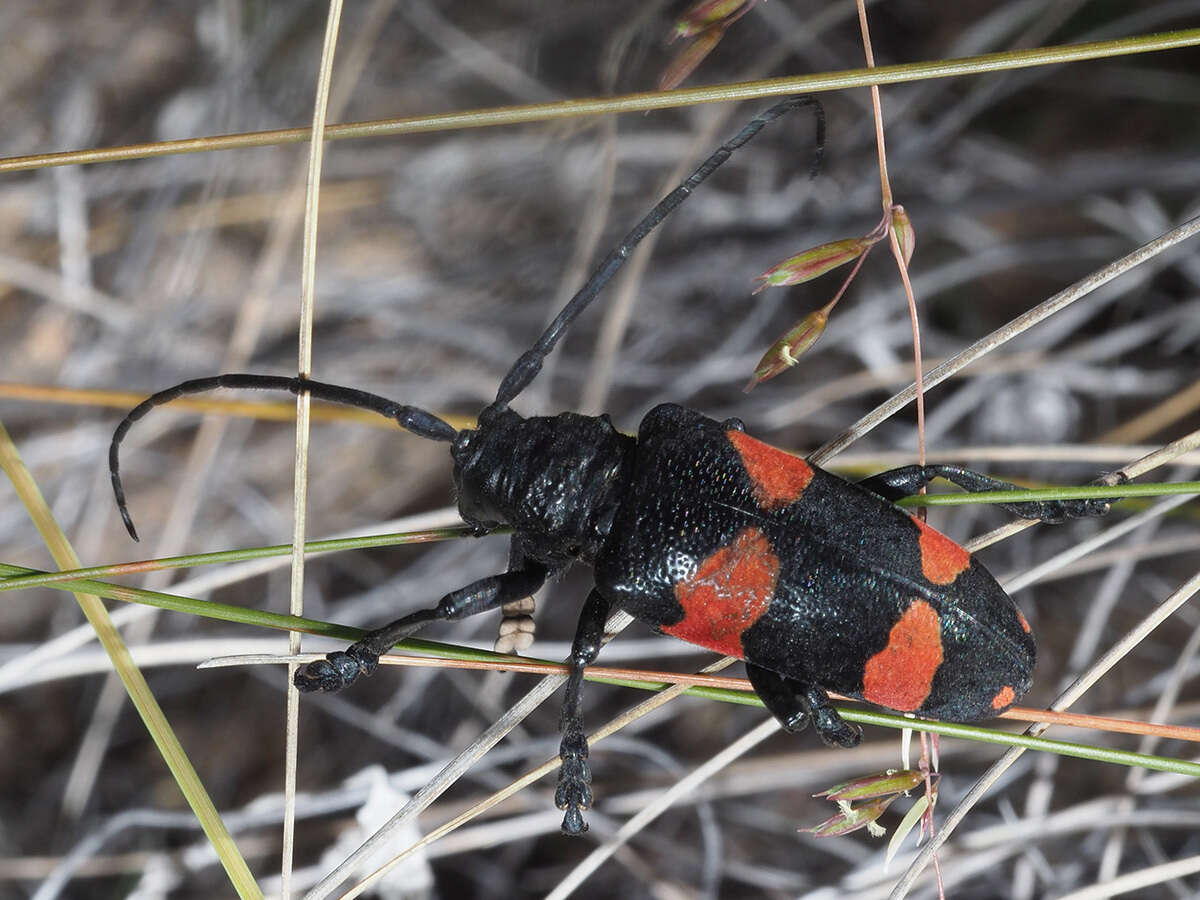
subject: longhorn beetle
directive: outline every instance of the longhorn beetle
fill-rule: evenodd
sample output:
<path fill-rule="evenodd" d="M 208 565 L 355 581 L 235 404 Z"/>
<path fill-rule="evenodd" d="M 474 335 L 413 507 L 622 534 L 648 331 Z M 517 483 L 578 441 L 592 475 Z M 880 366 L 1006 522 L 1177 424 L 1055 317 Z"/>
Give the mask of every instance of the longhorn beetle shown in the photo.
<path fill-rule="evenodd" d="M 600 651 L 605 619 L 617 607 L 669 635 L 743 660 L 756 695 L 788 731 L 801 731 L 810 721 L 825 744 L 853 747 L 862 735 L 830 705 L 829 690 L 903 712 L 956 721 L 986 719 L 1010 707 L 1030 686 L 1036 651 L 1027 622 L 993 577 L 960 546 L 891 503 L 941 476 L 969 491 L 1009 489 L 1012 485 L 952 465 L 905 466 L 853 484 L 750 437 L 737 418 L 719 422 L 672 403 L 655 407 L 641 421 L 636 438 L 617 432 L 607 416 L 521 417 L 509 404 L 528 386 L 570 324 L 588 307 L 638 243 L 741 146 L 783 113 L 808 105 L 816 116 L 818 157 L 824 142 L 823 110 L 812 97 L 793 97 L 755 118 L 646 215 L 560 312 L 533 346 L 514 363 L 473 429 L 458 430 L 430 412 L 356 389 L 300 378 L 232 373 L 185 382 L 155 394 L 132 410 L 116 429 L 110 449 L 110 470 L 117 503 L 130 536 L 137 539 L 118 473 L 118 446 L 132 425 L 151 409 L 180 396 L 222 388 L 281 390 L 378 412 L 419 437 L 449 443 L 459 512 L 478 537 L 506 524 L 513 530 L 507 571 L 478 580 L 297 671 L 294 684 L 302 691 L 338 691 L 375 670 L 380 655 L 430 622 L 462 619 L 531 595 L 577 560 L 594 566 L 595 583 L 583 606 L 571 651 L 561 718 L 561 766 L 555 798 L 566 834 L 582 834 L 592 797 L 581 706 L 582 674 Z M 1055 521 L 1107 512 L 1108 500 L 1005 504 L 1019 517 Z"/>

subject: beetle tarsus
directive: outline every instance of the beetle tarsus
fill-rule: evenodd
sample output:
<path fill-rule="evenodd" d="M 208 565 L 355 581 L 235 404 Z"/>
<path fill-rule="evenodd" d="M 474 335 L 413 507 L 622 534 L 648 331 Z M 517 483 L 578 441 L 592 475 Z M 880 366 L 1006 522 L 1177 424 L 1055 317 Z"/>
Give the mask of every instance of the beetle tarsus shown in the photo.
<path fill-rule="evenodd" d="M 322 660 L 316 660 L 296 670 L 293 681 L 298 690 L 305 693 L 318 692 L 336 692 L 348 687 L 360 678 L 372 675 L 378 664 L 379 656 L 356 644 L 351 646 L 345 651 L 333 651 Z"/>
<path fill-rule="evenodd" d="M 862 730 L 860 726 L 846 722 L 832 707 L 826 707 L 817 711 L 813 716 L 814 727 L 823 743 L 830 747 L 852 748 L 858 746 L 862 738 Z"/>
<path fill-rule="evenodd" d="M 588 827 L 581 811 L 591 808 L 593 797 L 590 787 L 591 773 L 587 762 L 588 744 L 581 730 L 575 730 L 564 735 L 560 747 L 560 769 L 555 795 L 555 805 L 565 812 L 562 827 L 563 834 L 577 835 L 587 831 Z"/>

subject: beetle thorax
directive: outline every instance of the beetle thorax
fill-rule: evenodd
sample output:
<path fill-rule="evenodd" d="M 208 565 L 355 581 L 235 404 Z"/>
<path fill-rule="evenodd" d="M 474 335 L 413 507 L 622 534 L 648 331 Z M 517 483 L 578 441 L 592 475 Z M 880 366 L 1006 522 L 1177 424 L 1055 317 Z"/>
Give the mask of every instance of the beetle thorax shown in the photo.
<path fill-rule="evenodd" d="M 483 413 L 477 430 L 461 430 L 452 448 L 459 509 L 464 521 L 484 531 L 506 524 L 515 529 L 523 553 L 552 567 L 560 566 L 577 557 L 590 564 L 603 544 L 622 497 L 636 439 L 616 432 L 608 418 L 566 413 L 557 416 L 524 418 L 508 409 Z"/>

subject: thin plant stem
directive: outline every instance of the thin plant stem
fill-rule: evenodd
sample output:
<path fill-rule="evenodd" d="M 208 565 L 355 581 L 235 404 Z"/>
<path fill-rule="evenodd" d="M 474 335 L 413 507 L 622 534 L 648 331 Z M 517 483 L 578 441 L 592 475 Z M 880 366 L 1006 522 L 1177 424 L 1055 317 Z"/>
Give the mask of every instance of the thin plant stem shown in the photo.
<path fill-rule="evenodd" d="M 706 103 L 727 102 L 964 76 L 1180 48 L 1200 45 L 1200 27 L 1103 41 L 991 53 L 959 59 L 938 60 L 692 88 L 479 109 L 333 125 L 326 128 L 326 140 L 387 136 L 502 126 L 568 118 L 684 107 Z M 0 159 L 0 174 L 59 166 L 121 161 L 197 152 L 303 143 L 311 138 L 310 128 L 290 128 L 54 153 L 48 153 Z"/>

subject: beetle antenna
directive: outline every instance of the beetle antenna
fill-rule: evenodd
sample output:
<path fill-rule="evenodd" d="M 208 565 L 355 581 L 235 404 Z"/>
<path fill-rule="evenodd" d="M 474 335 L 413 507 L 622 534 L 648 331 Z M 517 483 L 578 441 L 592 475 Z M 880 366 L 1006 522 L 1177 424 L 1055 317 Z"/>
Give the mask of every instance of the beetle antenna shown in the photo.
<path fill-rule="evenodd" d="M 593 301 L 630 255 L 637 245 L 738 149 L 752 139 L 767 124 L 787 113 L 804 106 L 812 106 L 816 122 L 816 146 L 812 171 L 814 178 L 819 169 L 825 142 L 825 124 L 823 108 L 813 96 L 803 95 L 789 98 L 776 104 L 748 123 L 741 131 L 712 154 L 686 179 L 665 197 L 636 225 L 604 260 L 587 281 L 564 307 L 533 346 L 517 360 L 502 381 L 495 400 L 484 413 L 501 411 L 531 383 L 541 369 L 544 361 L 568 327 Z"/>
<path fill-rule="evenodd" d="M 166 404 L 181 396 L 202 393 L 222 388 L 286 391 L 295 395 L 305 392 L 318 399 L 368 410 L 393 420 L 406 430 L 420 437 L 443 442 L 453 442 L 458 432 L 451 425 L 433 414 L 419 408 L 400 404 L 379 395 L 352 388 L 310 380 L 302 376 L 288 377 L 251 374 L 224 374 L 186 381 L 152 395 L 132 409 L 115 429 L 109 451 L 109 466 L 114 495 L 127 531 L 136 542 L 139 538 L 128 510 L 124 491 L 119 474 L 119 447 L 132 425 L 156 407 Z"/>

